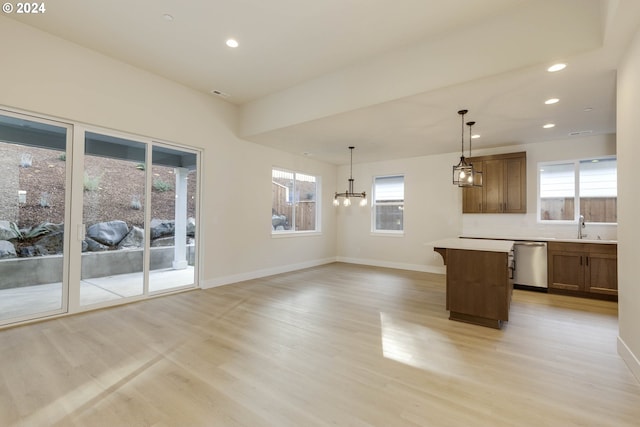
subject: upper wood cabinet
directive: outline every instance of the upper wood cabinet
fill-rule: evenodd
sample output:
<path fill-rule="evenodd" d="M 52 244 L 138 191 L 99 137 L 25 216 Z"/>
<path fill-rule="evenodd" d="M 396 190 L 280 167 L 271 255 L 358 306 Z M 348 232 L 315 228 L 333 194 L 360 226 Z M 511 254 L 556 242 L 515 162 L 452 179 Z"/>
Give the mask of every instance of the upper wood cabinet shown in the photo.
<path fill-rule="evenodd" d="M 526 213 L 526 152 L 504 154 L 469 158 L 468 160 L 476 169 L 483 172 L 483 187 L 463 187 L 463 213 Z"/>

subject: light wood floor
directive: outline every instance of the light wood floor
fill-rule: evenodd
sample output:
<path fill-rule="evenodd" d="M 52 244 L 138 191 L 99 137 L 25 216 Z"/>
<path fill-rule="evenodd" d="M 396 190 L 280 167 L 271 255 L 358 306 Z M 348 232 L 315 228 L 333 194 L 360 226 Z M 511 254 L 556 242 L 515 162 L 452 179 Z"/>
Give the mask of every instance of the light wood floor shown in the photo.
<path fill-rule="evenodd" d="M 640 426 L 640 386 L 616 352 L 617 321 L 616 304 L 515 290 L 510 321 L 501 331 L 447 320 L 443 276 L 344 264 L 330 265 L 207 290 L 200 290 L 0 331 L 0 426 L 8 426 L 416 426 Z"/>

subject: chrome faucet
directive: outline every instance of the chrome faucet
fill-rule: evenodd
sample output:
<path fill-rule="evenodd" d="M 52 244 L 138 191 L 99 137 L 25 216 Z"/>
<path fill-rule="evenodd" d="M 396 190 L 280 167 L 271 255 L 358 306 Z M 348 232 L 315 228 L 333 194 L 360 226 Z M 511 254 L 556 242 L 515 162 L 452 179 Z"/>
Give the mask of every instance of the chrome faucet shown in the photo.
<path fill-rule="evenodd" d="M 587 234 L 583 234 L 583 230 L 585 227 L 584 215 L 580 215 L 579 217 L 578 224 L 578 239 L 582 239 L 587 236 L 585 235 Z"/>

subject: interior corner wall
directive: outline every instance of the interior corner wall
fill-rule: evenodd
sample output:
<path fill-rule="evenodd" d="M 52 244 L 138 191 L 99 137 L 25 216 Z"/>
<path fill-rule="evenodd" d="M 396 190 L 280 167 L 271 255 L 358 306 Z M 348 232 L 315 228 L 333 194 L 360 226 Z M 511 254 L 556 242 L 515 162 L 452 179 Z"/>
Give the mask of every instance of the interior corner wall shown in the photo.
<path fill-rule="evenodd" d="M 618 152 L 618 189 L 619 193 L 618 210 L 619 228 L 618 251 L 619 327 L 618 350 L 640 382 L 640 281 L 638 277 L 638 241 L 640 241 L 640 227 L 638 223 L 638 213 L 640 209 L 640 199 L 635 172 L 637 160 L 640 156 L 640 146 L 637 139 L 640 134 L 640 104 L 638 100 L 640 93 L 640 32 L 639 30 L 618 69 L 617 112 Z"/>
<path fill-rule="evenodd" d="M 378 162 L 353 164 L 354 191 L 365 191 L 371 196 L 374 176 L 403 174 L 405 182 L 404 234 L 401 236 L 372 233 L 372 208 L 370 200 L 368 207 L 362 208 L 355 204 L 347 208 L 342 206 L 336 207 L 338 220 L 338 259 L 347 262 L 438 273 L 444 273 L 442 257 L 425 244 L 428 242 L 458 235 L 461 229 L 461 207 L 462 195 L 460 189 L 452 185 L 452 167 L 460 158 L 454 153 Z M 339 169 L 337 190 L 342 192 L 346 188 L 349 175 L 349 166 L 344 166 Z"/>
<path fill-rule="evenodd" d="M 277 166 L 320 176 L 323 190 L 322 200 L 331 200 L 336 174 L 335 166 L 261 146 L 238 138 L 236 134 L 239 114 L 237 107 L 158 76 L 7 18 L 0 16 L 0 39 L 4 40 L 0 73 L 0 106 L 44 116 L 136 134 L 203 150 L 200 218 L 202 259 L 201 286 L 213 286 L 336 260 L 335 215 L 330 203 L 323 204 L 321 215 L 323 232 L 313 236 L 289 238 L 272 238 L 271 233 L 271 167 Z"/>

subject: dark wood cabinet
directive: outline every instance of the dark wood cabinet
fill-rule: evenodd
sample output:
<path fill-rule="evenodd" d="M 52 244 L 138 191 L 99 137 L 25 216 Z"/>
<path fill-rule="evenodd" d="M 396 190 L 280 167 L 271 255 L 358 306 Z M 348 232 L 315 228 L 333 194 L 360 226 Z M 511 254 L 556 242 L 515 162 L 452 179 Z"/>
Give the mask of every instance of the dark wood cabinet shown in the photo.
<path fill-rule="evenodd" d="M 509 157 L 504 159 L 505 184 L 503 193 L 504 195 L 504 212 L 509 213 L 526 213 L 526 187 L 527 189 L 526 181 L 527 177 L 526 168 L 526 152 L 518 153 L 516 157 Z"/>
<path fill-rule="evenodd" d="M 483 187 L 464 187 L 463 190 L 463 213 L 482 213 L 483 205 Z M 482 161 L 474 163 L 474 168 L 478 171 L 483 171 L 483 162 Z"/>
<path fill-rule="evenodd" d="M 496 155 L 476 157 L 468 159 L 476 169 L 483 172 L 483 187 L 463 187 L 463 213 L 526 213 L 526 152 L 519 152 Z"/>
<path fill-rule="evenodd" d="M 503 213 L 504 188 L 504 161 L 500 159 L 483 160 L 483 195 L 484 213 Z M 473 163 L 478 162 L 475 159 Z"/>
<path fill-rule="evenodd" d="M 549 292 L 607 299 L 617 299 L 617 245 L 612 244 L 555 242 L 548 242 L 548 276 Z"/>
<path fill-rule="evenodd" d="M 442 255 L 446 266 L 446 309 L 450 311 L 449 319 L 500 329 L 504 321 L 509 321 L 509 311 L 513 288 L 513 277 L 511 273 L 510 257 L 509 253 L 487 251 L 440 248 L 434 250 Z"/>

